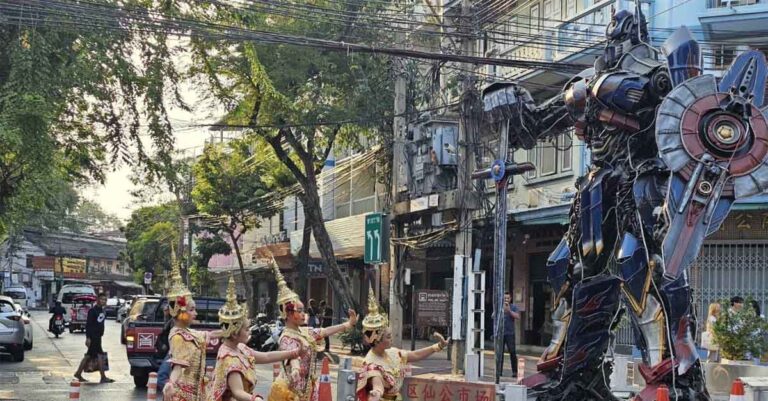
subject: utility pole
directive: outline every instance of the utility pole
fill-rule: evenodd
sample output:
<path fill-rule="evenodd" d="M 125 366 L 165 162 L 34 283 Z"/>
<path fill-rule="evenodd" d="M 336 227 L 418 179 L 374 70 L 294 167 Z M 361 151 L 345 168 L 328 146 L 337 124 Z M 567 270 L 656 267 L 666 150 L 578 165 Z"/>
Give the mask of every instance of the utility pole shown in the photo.
<path fill-rule="evenodd" d="M 406 108 L 406 73 L 403 59 L 396 59 L 397 69 L 395 83 L 394 111 L 395 115 L 393 123 L 393 154 L 391 172 L 391 187 L 392 205 L 397 203 L 400 183 L 399 178 L 399 168 L 404 165 L 403 154 L 407 120 L 405 116 Z M 402 348 L 403 313 L 403 308 L 399 298 L 403 291 L 402 280 L 397 280 L 399 265 L 399 247 L 390 241 L 389 276 L 390 283 L 389 288 L 389 309 L 390 325 L 392 333 L 392 342 L 395 347 Z M 402 225 L 391 215 L 390 238 L 398 238 L 402 236 Z M 398 36 L 401 41 L 404 34 L 398 32 Z"/>
<path fill-rule="evenodd" d="M 474 166 L 474 148 L 471 142 L 475 135 L 474 129 L 477 126 L 470 121 L 476 117 L 474 107 L 475 102 L 472 95 L 474 80 L 472 74 L 464 77 L 460 110 L 458 147 L 459 153 L 459 163 L 457 171 L 457 196 L 459 229 L 455 239 L 454 276 L 454 288 L 452 306 L 454 319 L 452 334 L 454 338 L 451 347 L 451 353 L 452 373 L 457 375 L 465 373 L 465 357 L 467 346 L 463 324 L 469 312 L 466 308 L 466 299 L 467 290 L 464 285 L 466 275 L 471 271 L 470 258 L 472 250 L 472 212 L 468 204 L 472 187 L 470 180 L 470 175 Z M 471 55 L 474 43 L 469 34 L 470 32 L 471 0 L 462 0 L 461 7 L 461 16 L 458 20 L 458 30 L 465 34 L 462 43 L 462 55 Z M 457 310 L 461 311 L 459 323 L 455 321 Z M 475 66 L 466 64 L 465 69 L 469 71 Z"/>

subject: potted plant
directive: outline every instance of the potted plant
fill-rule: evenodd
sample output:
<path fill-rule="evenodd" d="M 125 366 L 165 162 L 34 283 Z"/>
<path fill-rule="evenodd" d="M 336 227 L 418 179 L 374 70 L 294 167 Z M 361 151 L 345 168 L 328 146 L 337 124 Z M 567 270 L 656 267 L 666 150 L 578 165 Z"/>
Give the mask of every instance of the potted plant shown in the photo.
<path fill-rule="evenodd" d="M 723 301 L 720 315 L 713 327 L 714 338 L 719 347 L 723 363 L 752 363 L 752 356 L 759 356 L 768 351 L 768 323 L 755 313 L 754 309 L 745 306 L 738 310 L 732 309 L 728 301 Z M 749 306 L 749 300 L 744 304 Z"/>

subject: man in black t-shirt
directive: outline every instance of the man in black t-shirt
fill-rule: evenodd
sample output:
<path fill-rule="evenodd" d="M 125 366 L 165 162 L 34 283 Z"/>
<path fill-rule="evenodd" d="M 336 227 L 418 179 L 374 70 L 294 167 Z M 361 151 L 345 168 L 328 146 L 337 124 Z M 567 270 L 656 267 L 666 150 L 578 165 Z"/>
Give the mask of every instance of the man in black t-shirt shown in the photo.
<path fill-rule="evenodd" d="M 321 312 L 321 327 L 325 328 L 332 326 L 333 314 L 333 310 L 324 300 L 320 302 L 319 314 Z M 330 349 L 330 336 L 325 336 L 325 346 L 324 351 L 329 353 Z"/>
<path fill-rule="evenodd" d="M 104 334 L 104 322 L 107 318 L 103 308 L 107 300 L 106 294 L 100 292 L 97 304 L 89 310 L 86 323 L 86 345 L 88 349 L 77 370 L 74 377 L 81 382 L 88 382 L 82 377 L 82 373 L 86 365 L 90 360 L 95 358 L 97 361 L 101 378 L 100 383 L 111 383 L 115 380 L 106 377 L 104 367 L 103 359 L 102 338 Z"/>

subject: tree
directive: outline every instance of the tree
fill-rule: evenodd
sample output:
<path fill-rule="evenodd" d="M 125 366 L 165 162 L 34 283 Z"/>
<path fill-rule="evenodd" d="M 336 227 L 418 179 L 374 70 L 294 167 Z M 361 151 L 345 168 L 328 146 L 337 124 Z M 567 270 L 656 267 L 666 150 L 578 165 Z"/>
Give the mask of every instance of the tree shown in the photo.
<path fill-rule="evenodd" d="M 190 72 L 206 79 L 204 88 L 209 100 L 229 108 L 224 124 L 239 126 L 265 138 L 277 157 L 288 169 L 303 190 L 299 197 L 304 206 L 305 217 L 328 269 L 330 282 L 344 305 L 356 307 L 357 303 L 352 296 L 350 286 L 337 265 L 331 241 L 323 222 L 317 178 L 331 150 L 340 142 L 344 145 L 355 144 L 357 139 L 366 134 L 392 132 L 382 117 L 392 114 L 393 99 L 388 60 L 374 55 L 345 54 L 285 45 L 257 45 L 239 42 L 210 42 L 197 37 L 192 43 L 194 65 Z M 288 32 L 312 32 L 319 37 L 339 39 L 352 36 L 374 40 L 379 33 L 362 27 L 352 17 L 340 25 L 324 18 L 304 19 L 261 13 L 251 8 L 218 7 L 213 5 L 203 9 L 190 6 L 186 13 L 199 20 L 216 23 L 242 26 L 253 29 L 276 28 Z M 343 11 L 349 4 L 315 0 L 312 5 Z M 362 1 L 355 4 L 355 9 L 370 11 L 382 6 L 380 1 Z M 338 121 L 357 121 L 357 124 L 333 124 Z M 310 232 L 304 231 L 307 246 Z"/>
<path fill-rule="evenodd" d="M 16 20 L 25 22 L 0 24 L 0 233 L 13 229 L 13 225 L 26 224 L 26 218 L 46 208 L 47 197 L 60 180 L 70 184 L 92 180 L 103 183 L 105 168 L 118 162 L 145 161 L 149 155 L 140 137 L 146 134 L 155 152 L 162 154 L 170 152 L 174 144 L 166 109 L 170 105 L 185 107 L 176 89 L 179 77 L 172 63 L 164 32 L 127 29 L 123 32 L 89 29 L 75 30 L 65 16 L 38 12 L 20 2 L 3 10 L 4 21 Z M 107 5 L 121 4 L 128 7 L 146 3 L 141 0 L 116 1 L 104 0 Z M 29 18 L 36 19 L 39 25 L 29 26 Z"/>
<path fill-rule="evenodd" d="M 100 205 L 87 199 L 81 198 L 76 208 L 72 214 L 72 216 L 78 223 L 82 225 L 81 231 L 105 231 L 119 229 L 123 224 L 116 215 L 105 212 Z"/>
<path fill-rule="evenodd" d="M 178 219 L 179 211 L 175 203 L 167 203 L 167 204 L 143 207 L 134 211 L 129 221 L 123 230 L 127 241 L 127 261 L 136 274 L 136 281 L 143 284 L 143 273 L 148 271 L 155 273 L 153 279 L 160 277 L 161 273 L 169 271 L 171 264 L 171 244 L 178 240 L 179 236 L 178 228 L 175 224 Z"/>
<path fill-rule="evenodd" d="M 246 297 L 251 311 L 255 310 L 254 306 L 252 282 L 246 276 L 240 240 L 246 232 L 260 225 L 259 217 L 268 217 L 275 213 L 276 209 L 267 204 L 269 200 L 267 195 L 273 188 L 268 184 L 269 176 L 264 164 L 259 162 L 263 159 L 265 147 L 257 142 L 244 139 L 232 141 L 226 144 L 208 145 L 193 167 L 195 183 L 192 193 L 192 198 L 199 212 L 207 216 L 203 227 L 213 233 L 217 233 L 228 240 L 228 244 L 235 252 L 243 283 L 245 283 Z"/>

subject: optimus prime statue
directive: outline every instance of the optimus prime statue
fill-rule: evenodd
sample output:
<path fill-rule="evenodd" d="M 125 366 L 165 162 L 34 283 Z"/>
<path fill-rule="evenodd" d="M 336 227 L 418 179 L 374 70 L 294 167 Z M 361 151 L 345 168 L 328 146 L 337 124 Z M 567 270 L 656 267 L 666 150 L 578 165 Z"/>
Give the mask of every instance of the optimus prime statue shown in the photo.
<path fill-rule="evenodd" d="M 591 168 L 577 184 L 578 191 L 571 207 L 568 231 L 547 262 L 548 276 L 555 293 L 553 339 L 538 363 L 537 372 L 523 381 L 540 400 L 613 400 L 608 382 L 612 367 L 605 357 L 612 346 L 612 333 L 624 310 L 628 313 L 643 363 L 638 368 L 648 386 L 635 398 L 640 401 L 654 400 L 658 386 L 667 385 L 672 400 L 710 400 L 695 345 L 696 328 L 688 270 L 706 236 L 717 231 L 735 200 L 768 191 L 768 109 L 765 105 L 766 61 L 763 54 L 754 50 L 741 54 L 719 81 L 712 75 L 701 75 L 699 46 L 684 26 L 678 30 L 658 49 L 649 45 L 645 18 L 637 6 L 634 11 L 615 11 L 606 32 L 607 42 L 603 56 L 592 67 L 571 78 L 559 94 L 542 105 L 535 105 L 528 91 L 514 84 L 497 84 L 484 94 L 485 109 L 492 121 L 509 121 L 509 147 L 531 149 L 539 141 L 573 129 L 591 151 Z"/>

